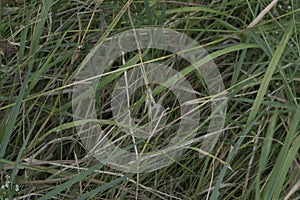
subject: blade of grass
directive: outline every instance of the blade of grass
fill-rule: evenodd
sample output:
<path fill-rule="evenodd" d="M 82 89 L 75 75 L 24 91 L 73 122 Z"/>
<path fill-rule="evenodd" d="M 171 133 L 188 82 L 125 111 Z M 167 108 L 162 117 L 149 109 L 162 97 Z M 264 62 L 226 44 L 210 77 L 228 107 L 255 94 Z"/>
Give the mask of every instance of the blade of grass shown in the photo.
<path fill-rule="evenodd" d="M 277 65 L 278 65 L 279 61 L 289 39 L 290 33 L 291 33 L 291 29 L 288 29 L 284 34 L 269 64 L 262 82 L 254 102 L 250 113 L 248 118 L 246 126 L 251 123 L 252 120 L 254 119 L 258 112 L 263 100 L 264 95 L 265 95 L 268 88 L 269 84 Z"/>
<path fill-rule="evenodd" d="M 0 158 L 0 163 L 10 165 L 15 167 L 16 164 L 18 168 L 21 169 L 26 169 L 42 172 L 47 172 L 46 168 L 35 167 L 27 165 L 17 163 L 17 165 L 15 162 Z"/>
<path fill-rule="evenodd" d="M 231 87 L 235 85 L 238 79 L 241 69 L 242 66 L 246 56 L 246 54 L 248 50 L 249 49 L 243 49 L 240 57 L 236 67 L 234 69 L 233 75 L 231 83 Z M 245 41 L 245 42 L 247 45 L 250 41 L 250 36 L 247 36 L 246 40 Z"/>
<path fill-rule="evenodd" d="M 94 55 L 98 48 L 102 43 L 109 35 L 114 28 L 117 24 L 121 18 L 128 8 L 129 6 L 133 1 L 134 0 L 128 0 L 126 4 L 125 4 L 121 10 L 117 15 L 97 42 L 95 46 L 93 48 L 81 63 L 77 70 L 77 73 L 74 73 L 71 79 L 72 79 L 77 76 L 79 72 L 80 72 L 82 68 L 86 66 L 86 65 L 91 59 Z"/>
<path fill-rule="evenodd" d="M 245 138 L 245 137 L 251 130 L 256 122 L 261 116 L 262 115 L 258 115 L 249 125 L 245 127 L 240 136 L 238 140 L 234 145 L 233 149 L 230 152 L 225 162 L 228 163 L 232 160 L 234 156 L 240 147 L 240 146 Z M 227 170 L 229 168 L 226 166 L 225 165 L 221 171 L 216 183 L 213 191 L 209 199 L 212 200 L 220 199 L 219 198 L 219 191 Z"/>
<path fill-rule="evenodd" d="M 296 98 L 292 91 L 293 91 L 289 85 L 289 84 L 286 77 L 287 77 L 287 76 L 282 68 L 279 67 L 279 71 L 282 79 L 285 86 L 285 88 L 287 99 L 289 103 L 289 105 L 293 105 L 293 104 L 297 106 L 297 107 L 299 106 L 297 102 Z"/>
<path fill-rule="evenodd" d="M 106 190 L 113 187 L 117 184 L 121 182 L 129 177 L 130 177 L 134 174 L 128 174 L 123 176 L 108 182 L 108 183 L 105 184 L 100 186 L 95 189 L 91 190 L 91 191 L 84 194 L 77 198 L 77 200 L 83 200 L 87 199 L 91 197 L 95 197 L 96 194 L 97 196 L 97 194 Z"/>
<path fill-rule="evenodd" d="M 59 186 L 45 194 L 44 196 L 38 199 L 39 200 L 45 200 L 53 198 L 55 195 L 59 194 L 63 191 L 69 188 L 74 184 L 78 182 L 86 177 L 90 175 L 97 170 L 98 170 L 106 164 L 103 163 L 108 163 L 110 162 L 117 157 L 124 155 L 124 152 L 117 152 L 112 155 L 107 157 L 107 158 L 87 169 L 87 170 L 80 173 L 76 176 L 72 178 L 64 183 L 59 185 Z M 123 149 L 127 150 L 126 149 L 126 148 L 130 149 L 135 144 L 132 144 Z M 130 177 L 129 175 L 125 177 L 127 178 Z M 99 189 L 103 190 L 103 188 L 101 188 Z M 107 187 L 106 185 L 105 187 Z"/>
<path fill-rule="evenodd" d="M 151 9 L 149 4 L 149 0 L 144 0 L 145 9 L 147 17 L 148 22 L 149 24 L 153 24 L 153 18 Z"/>
<path fill-rule="evenodd" d="M 260 181 L 261 175 L 263 172 L 266 166 L 270 152 L 272 143 L 273 135 L 275 131 L 275 128 L 278 116 L 278 109 L 276 109 L 274 115 L 271 117 L 269 126 L 268 127 L 267 133 L 266 137 L 263 142 L 262 147 L 261 153 L 259 161 L 258 171 L 256 176 L 255 195 L 255 199 L 257 200 L 261 199 L 260 186 Z"/>
<path fill-rule="evenodd" d="M 211 154 L 210 153 L 203 150 L 199 148 L 193 147 L 188 147 L 188 149 L 191 149 L 196 151 L 202 154 L 210 157 L 214 159 L 215 160 L 219 161 L 219 162 L 231 170 L 233 169 L 231 168 L 230 164 L 215 156 Z"/>
<path fill-rule="evenodd" d="M 51 6 L 52 0 L 46 0 L 43 5 L 35 30 L 33 37 L 33 42 L 32 40 L 30 51 L 30 55 L 33 55 L 32 60 L 30 64 L 24 81 L 22 85 L 15 105 L 11 113 L 12 113 L 8 122 L 4 136 L 4 137 L 1 143 L 0 154 L 0 158 L 3 158 L 13 130 L 14 129 L 14 125 L 18 116 L 19 110 L 22 104 L 23 99 L 25 95 L 25 93 L 28 93 L 27 89 L 27 85 L 30 81 L 31 71 L 33 67 L 34 58 L 35 52 L 37 48 L 38 42 L 42 33 L 45 22 Z M 3 167 L 2 163 L 0 166 L 0 171 L 2 171 Z"/>
<path fill-rule="evenodd" d="M 160 16 L 157 16 L 160 26 L 161 25 L 162 27 L 165 20 L 167 5 L 167 0 L 166 0 L 163 2 L 162 9 Z"/>
<path fill-rule="evenodd" d="M 288 29 L 283 36 L 281 41 L 278 46 L 278 47 L 275 52 L 266 72 L 264 78 L 260 87 L 256 98 L 254 102 L 248 118 L 242 135 L 249 132 L 251 130 L 247 131 L 245 131 L 249 129 L 249 126 L 253 127 L 253 122 L 257 120 L 258 118 L 256 117 L 258 113 L 260 105 L 262 104 L 263 97 L 265 94 L 267 90 L 269 83 L 276 68 L 279 62 L 279 60 L 284 50 L 290 35 L 292 29 Z M 219 177 L 216 185 L 212 194 L 209 200 L 213 200 L 218 199 L 219 195 L 219 189 L 225 175 L 227 169 L 223 168 Z M 229 155 L 227 160 L 225 162 L 229 163 L 235 152 L 236 151 L 232 151 Z M 244 138 L 241 136 L 235 146 L 238 148 L 243 140 Z"/>
<path fill-rule="evenodd" d="M 224 12 L 221 12 L 217 10 L 212 9 L 205 7 L 194 6 L 192 7 L 184 7 L 180 8 L 168 9 L 166 11 L 166 15 L 181 13 L 190 12 L 204 12 L 217 14 L 221 15 L 230 16 L 230 15 Z M 157 11 L 158 15 L 160 15 L 162 11 Z"/>
<path fill-rule="evenodd" d="M 87 170 L 81 173 L 62 184 L 59 185 L 59 187 L 57 187 L 46 194 L 42 197 L 41 197 L 37 200 L 47 200 L 52 198 L 56 195 L 70 187 L 74 184 L 78 182 L 84 178 L 91 174 L 96 170 L 103 166 L 105 164 L 99 163 L 97 163 L 97 164 L 91 167 Z"/>
<path fill-rule="evenodd" d="M 300 139 L 299 141 L 300 136 L 298 136 L 296 140 L 294 145 L 292 145 L 293 141 L 298 129 L 299 129 L 300 119 L 300 109 L 298 109 L 295 114 L 289 130 L 284 142 L 284 144 L 280 152 L 270 176 L 268 181 L 263 192 L 263 198 L 261 199 L 279 199 L 280 192 L 283 190 L 283 185 L 286 178 L 286 176 L 294 158 L 296 154 L 297 154 L 300 147 Z"/>
<path fill-rule="evenodd" d="M 244 49 L 254 48 L 258 48 L 259 46 L 255 44 L 236 44 L 238 45 L 231 46 L 221 50 L 215 52 L 210 55 L 207 56 L 197 62 L 196 65 L 202 65 L 216 58 L 228 53 Z M 49 94 L 75 85 L 77 83 L 71 83 L 71 84 L 55 88 L 55 89 L 39 94 L 33 96 L 23 100 L 24 102 L 37 98 L 46 94 Z M 110 72 L 89 78 L 89 80 L 93 80 L 97 78 L 106 76 L 106 75 L 118 72 L 122 72 L 126 70 L 128 70 L 138 65 L 139 64 L 135 65 L 131 65 L 127 67 L 123 68 L 121 68 L 112 72 Z M 77 73 L 74 73 L 73 77 L 86 65 L 94 54 L 97 49 L 95 46 L 94 51 L 91 51 L 78 68 L 78 69 Z M 180 72 L 181 74 L 186 75 L 190 73 L 195 69 L 193 66 L 190 66 Z M 0 111 L 3 110 L 7 109 L 16 105 L 16 103 L 11 103 L 11 104 L 1 107 L 0 106 Z M 154 61 L 158 61 L 161 59 L 156 59 L 152 60 L 143 62 L 146 64 L 151 63 Z M 101 45 L 101 41 L 99 44 Z M 164 57 L 162 60 L 165 59 Z M 173 81 L 173 78 L 172 80 L 169 81 Z M 169 55 L 172 56 L 174 55 Z"/>

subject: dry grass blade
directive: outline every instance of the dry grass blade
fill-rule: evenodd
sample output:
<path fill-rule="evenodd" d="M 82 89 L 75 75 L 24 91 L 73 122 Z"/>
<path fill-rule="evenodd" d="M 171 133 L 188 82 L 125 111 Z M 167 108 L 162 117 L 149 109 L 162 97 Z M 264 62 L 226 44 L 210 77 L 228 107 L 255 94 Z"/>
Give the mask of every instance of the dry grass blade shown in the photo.
<path fill-rule="evenodd" d="M 250 28 L 256 25 L 269 11 L 277 4 L 279 0 L 273 0 L 258 16 L 246 27 L 249 28 Z"/>

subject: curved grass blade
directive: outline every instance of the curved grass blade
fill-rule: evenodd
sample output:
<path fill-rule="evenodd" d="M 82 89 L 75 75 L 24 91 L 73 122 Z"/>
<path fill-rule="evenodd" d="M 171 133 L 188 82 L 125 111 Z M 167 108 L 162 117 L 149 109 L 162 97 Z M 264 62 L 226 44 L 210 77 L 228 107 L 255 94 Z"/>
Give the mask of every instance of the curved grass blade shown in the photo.
<path fill-rule="evenodd" d="M 251 110 L 245 127 L 242 135 L 246 135 L 250 130 L 248 129 L 253 126 L 253 122 L 257 120 L 259 118 L 255 116 L 257 116 L 258 112 L 263 100 L 263 98 L 266 92 L 270 81 L 275 70 L 277 65 L 278 65 L 281 55 L 282 55 L 291 33 L 291 29 L 288 29 L 283 36 L 269 64 L 263 80 L 258 92 L 257 96 L 254 102 Z M 218 199 L 219 195 L 219 190 L 227 169 L 228 168 L 224 167 L 223 168 L 219 177 L 217 181 L 217 183 L 212 194 L 209 200 L 213 200 Z M 241 136 L 235 146 L 235 149 L 238 149 L 240 145 L 244 139 L 245 138 Z M 229 155 L 227 161 L 225 162 L 229 163 L 236 151 L 232 151 Z"/>

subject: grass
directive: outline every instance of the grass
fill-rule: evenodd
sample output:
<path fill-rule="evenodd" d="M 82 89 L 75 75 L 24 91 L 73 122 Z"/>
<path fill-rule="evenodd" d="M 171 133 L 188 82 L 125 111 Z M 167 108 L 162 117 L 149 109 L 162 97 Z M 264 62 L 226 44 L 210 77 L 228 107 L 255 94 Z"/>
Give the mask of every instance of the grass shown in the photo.
<path fill-rule="evenodd" d="M 252 1 L 204 1 L 146 1 L 54 1 L 50 0 L 10 1 L 1 0 L 0 19 L 0 159 L 1 179 L 0 198 L 17 199 L 208 199 L 300 199 L 300 138 L 299 134 L 300 122 L 300 89 L 299 2 L 294 0 L 286 1 Z M 176 120 L 181 120 L 179 102 L 171 91 L 156 84 L 148 84 L 137 89 L 130 97 L 130 101 L 135 102 L 130 108 L 131 116 L 140 119 L 139 126 L 150 124 L 151 118 L 146 111 L 150 101 L 162 102 L 167 111 L 166 122 L 175 124 L 170 127 L 164 126 L 157 136 L 146 138 L 134 137 L 131 132 L 136 128 L 131 123 L 117 124 L 110 109 L 111 94 L 118 81 L 130 68 L 156 62 L 160 62 L 172 67 L 183 74 L 196 93 L 196 105 L 201 112 L 199 125 L 193 131 L 196 135 L 188 140 L 192 143 L 179 158 L 166 167 L 147 173 L 122 172 L 100 162 L 89 154 L 86 144 L 94 144 L 92 138 L 89 143 L 79 135 L 76 127 L 89 123 L 96 123 L 110 133 L 107 137 L 111 140 L 119 139 L 117 145 L 135 154 L 152 152 L 162 148 L 172 139 L 177 128 Z M 212 104 L 209 92 L 201 73 L 195 70 L 183 59 L 167 51 L 150 48 L 126 53 L 115 60 L 103 73 L 95 85 L 96 95 L 97 119 L 77 119 L 72 109 L 72 89 L 76 87 L 76 78 L 89 62 L 96 50 L 108 38 L 132 28 L 163 27 L 178 31 L 197 41 L 210 54 L 197 62 L 201 65 L 213 60 L 222 76 L 228 105 L 222 133 L 211 150 L 203 149 L 203 138 L 208 130 Z M 78 102 L 91 93 L 87 91 L 73 101 Z M 143 73 L 144 82 L 149 78 Z M 170 79 L 168 83 L 172 84 L 174 80 Z"/>

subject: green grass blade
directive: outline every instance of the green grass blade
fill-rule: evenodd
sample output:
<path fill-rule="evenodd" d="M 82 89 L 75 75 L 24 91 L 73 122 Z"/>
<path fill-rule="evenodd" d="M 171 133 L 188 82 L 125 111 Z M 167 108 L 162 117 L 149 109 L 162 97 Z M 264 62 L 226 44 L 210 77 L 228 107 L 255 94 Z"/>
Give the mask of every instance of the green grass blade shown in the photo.
<path fill-rule="evenodd" d="M 274 131 L 275 133 L 275 128 L 278 116 L 278 110 L 277 108 L 273 116 L 271 117 L 269 126 L 268 127 L 266 138 L 263 141 L 261 153 L 259 161 L 258 171 L 256 177 L 256 183 L 255 187 L 256 191 L 255 192 L 256 200 L 262 199 L 261 198 L 261 194 L 260 189 L 261 191 L 260 182 L 261 174 L 262 174 L 266 166 L 271 149 L 272 142 Z"/>
<path fill-rule="evenodd" d="M 45 200 L 53 198 L 56 195 L 65 190 L 69 188 L 74 184 L 78 182 L 84 178 L 91 174 L 96 170 L 97 170 L 103 166 L 102 162 L 97 164 L 91 167 L 87 170 L 83 172 L 82 171 L 79 175 L 72 178 L 66 182 L 60 185 L 43 196 L 44 197 L 39 198 L 39 200 Z"/>
<path fill-rule="evenodd" d="M 94 55 L 98 48 L 102 43 L 109 35 L 114 28 L 117 24 L 121 18 L 128 8 L 128 7 L 132 2 L 134 0 L 128 0 L 126 4 L 125 4 L 121 10 L 113 20 L 111 24 L 109 25 L 104 33 L 97 42 L 97 43 L 81 63 L 79 67 L 78 68 L 77 73 L 75 73 L 74 72 L 73 77 L 76 77 L 83 67 L 87 66 L 86 65 L 91 59 Z"/>
<path fill-rule="evenodd" d="M 279 68 L 279 71 L 284 84 L 286 93 L 287 99 L 289 103 L 289 105 L 293 105 L 294 103 L 297 107 L 299 106 L 297 102 L 296 97 L 293 93 L 293 91 L 290 86 L 286 77 L 287 77 L 287 76 L 282 68 Z"/>
<path fill-rule="evenodd" d="M 293 160 L 298 152 L 299 148 L 299 135 L 298 137 L 295 144 L 293 146 L 292 144 L 295 136 L 299 128 L 300 122 L 300 109 L 298 109 L 295 114 L 289 130 L 284 142 L 284 144 L 277 159 L 268 181 L 265 187 L 263 194 L 263 199 L 279 199 L 280 192 L 283 190 L 283 185 L 287 174 Z"/>
<path fill-rule="evenodd" d="M 26 76 L 21 88 L 15 105 L 13 108 L 12 113 L 9 120 L 8 121 L 5 134 L 3 139 L 2 139 L 0 151 L 0 158 L 3 158 L 13 130 L 14 129 L 14 125 L 18 116 L 19 110 L 22 104 L 23 99 L 25 95 L 25 93 L 28 93 L 27 88 L 27 84 L 28 84 L 30 80 L 30 76 L 32 68 L 33 63 L 33 59 L 32 57 L 32 61 L 27 72 Z M 37 23 L 36 30 L 33 36 L 34 39 L 31 45 L 30 55 L 34 54 L 36 50 L 38 43 L 39 39 L 42 34 L 43 27 L 45 22 L 51 6 L 52 0 L 46 0 L 43 5 L 40 16 L 39 15 L 39 20 Z M 2 170 L 3 166 L 4 165 L 0 165 L 0 171 Z"/>
<path fill-rule="evenodd" d="M 270 81 L 283 53 L 287 43 L 290 37 L 291 29 L 288 29 L 283 36 L 269 64 L 262 82 L 260 87 L 259 89 L 253 105 L 247 121 L 247 125 L 249 125 L 253 119 L 254 119 L 258 112 L 263 100 L 263 98 L 267 91 Z"/>
<path fill-rule="evenodd" d="M 234 145 L 233 149 L 230 152 L 225 162 L 230 164 L 231 161 L 234 157 L 236 153 L 240 147 L 245 137 L 251 130 L 255 123 L 260 117 L 260 115 L 259 115 L 247 126 L 245 128 L 241 134 L 238 140 Z M 228 168 L 227 166 L 224 166 L 220 173 L 219 177 L 218 178 L 214 187 L 214 189 L 209 199 L 212 200 L 220 199 L 219 198 L 219 190 L 221 186 L 223 180 L 225 176 L 226 172 Z"/>
<path fill-rule="evenodd" d="M 87 199 L 91 197 L 96 197 L 97 194 L 115 186 L 117 184 L 125 180 L 130 176 L 126 175 L 123 175 L 125 176 L 120 177 L 109 182 L 105 184 L 100 186 L 93 190 L 84 194 L 77 198 L 77 200 L 83 200 Z"/>

